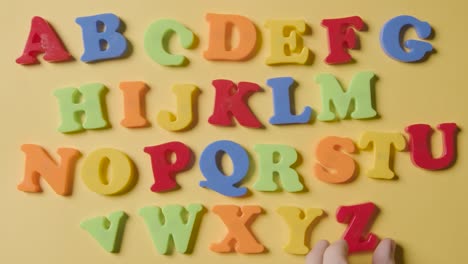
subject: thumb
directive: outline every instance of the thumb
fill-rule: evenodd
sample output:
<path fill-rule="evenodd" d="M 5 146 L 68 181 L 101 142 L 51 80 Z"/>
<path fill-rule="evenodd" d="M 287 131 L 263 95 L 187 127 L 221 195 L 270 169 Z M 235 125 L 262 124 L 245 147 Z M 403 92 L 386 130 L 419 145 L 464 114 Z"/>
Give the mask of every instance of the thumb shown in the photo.
<path fill-rule="evenodd" d="M 324 253 L 323 264 L 348 264 L 347 260 L 348 248 L 347 242 L 344 240 L 339 240 L 331 244 Z"/>
<path fill-rule="evenodd" d="M 374 252 L 372 264 L 394 264 L 395 262 L 394 258 L 396 245 L 394 241 L 390 239 L 383 239 L 379 244 Z"/>

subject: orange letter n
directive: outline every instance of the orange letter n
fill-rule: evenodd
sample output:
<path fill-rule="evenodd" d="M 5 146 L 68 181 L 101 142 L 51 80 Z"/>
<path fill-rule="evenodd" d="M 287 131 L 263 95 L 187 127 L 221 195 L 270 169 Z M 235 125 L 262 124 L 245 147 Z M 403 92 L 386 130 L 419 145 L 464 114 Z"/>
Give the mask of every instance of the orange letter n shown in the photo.
<path fill-rule="evenodd" d="M 77 160 L 81 155 L 80 151 L 70 148 L 59 148 L 57 151 L 61 159 L 61 163 L 59 164 L 53 160 L 47 152 L 41 146 L 30 144 L 22 145 L 21 150 L 26 154 L 25 168 L 25 172 L 23 180 L 18 186 L 18 189 L 25 192 L 34 192 L 32 193 L 43 192 L 39 182 L 40 177 L 44 178 L 56 193 L 63 196 L 69 195 L 72 193 L 73 181 L 73 174 Z"/>

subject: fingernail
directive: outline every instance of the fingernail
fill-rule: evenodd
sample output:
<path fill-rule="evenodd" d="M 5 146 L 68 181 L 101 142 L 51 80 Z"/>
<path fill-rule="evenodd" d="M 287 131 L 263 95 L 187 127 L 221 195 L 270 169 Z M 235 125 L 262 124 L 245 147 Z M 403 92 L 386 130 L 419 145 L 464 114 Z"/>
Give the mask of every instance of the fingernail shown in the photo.
<path fill-rule="evenodd" d="M 391 256 L 394 257 L 395 255 L 396 247 L 396 243 L 392 238 L 391 243 Z"/>
<path fill-rule="evenodd" d="M 348 252 L 349 248 L 348 242 L 347 241 L 343 239 L 343 242 L 345 245 L 346 252 Z"/>

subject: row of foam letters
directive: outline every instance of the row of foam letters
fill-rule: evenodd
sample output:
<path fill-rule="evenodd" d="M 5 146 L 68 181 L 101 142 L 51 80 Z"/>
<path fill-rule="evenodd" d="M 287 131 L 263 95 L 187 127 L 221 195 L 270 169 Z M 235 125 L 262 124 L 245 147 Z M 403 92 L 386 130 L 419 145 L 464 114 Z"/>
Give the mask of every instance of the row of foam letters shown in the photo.
<path fill-rule="evenodd" d="M 239 144 L 225 139 L 208 144 L 199 157 L 199 168 L 205 179 L 198 184 L 228 197 L 241 197 L 247 194 L 248 188 L 239 186 L 248 174 L 251 166 L 250 154 Z M 79 150 L 71 148 L 59 148 L 58 151 L 61 161 L 57 162 L 39 145 L 25 144 L 21 148 L 25 154 L 25 173 L 22 181 L 18 186 L 19 190 L 26 192 L 41 192 L 40 178 L 44 178 L 57 194 L 68 195 L 72 194 L 75 166 L 81 154 Z M 80 174 L 85 185 L 91 190 L 102 195 L 113 195 L 126 193 L 136 184 L 137 176 L 134 162 L 124 153 L 118 150 L 109 148 L 102 148 L 89 153 L 83 162 Z M 253 147 L 258 157 L 258 179 L 252 187 L 258 191 L 270 192 L 282 190 L 274 177 L 278 177 L 284 190 L 290 192 L 304 191 L 304 186 L 297 170 L 298 153 L 293 147 L 279 144 L 258 144 Z M 327 136 L 319 141 L 316 147 L 314 173 L 319 180 L 330 183 L 344 183 L 352 181 L 357 175 L 357 165 L 352 155 L 358 152 L 352 139 L 332 136 Z M 430 141 L 433 130 L 428 124 L 417 124 L 408 126 L 406 130 L 409 135 L 409 148 L 411 159 L 416 166 L 429 170 L 440 170 L 448 168 L 455 162 L 457 149 L 456 139 L 458 128 L 455 123 L 445 123 L 438 126 L 443 138 L 443 154 L 438 158 L 433 157 Z M 194 155 L 190 147 L 181 142 L 169 142 L 163 144 L 145 147 L 143 151 L 149 155 L 153 172 L 154 183 L 151 187 L 152 192 L 165 192 L 179 189 L 175 176 L 190 169 L 193 165 Z M 366 173 L 370 178 L 387 179 L 395 178 L 391 162 L 395 151 L 404 151 L 407 147 L 406 138 L 400 133 L 376 132 L 369 131 L 364 133 L 358 143 L 360 149 L 368 149 L 372 145 L 375 155 L 373 167 Z M 228 155 L 232 161 L 233 169 L 231 175 L 225 175 L 218 155 Z M 176 159 L 171 159 L 172 154 Z"/>
<path fill-rule="evenodd" d="M 200 225 L 205 211 L 204 205 L 198 204 L 191 204 L 185 207 L 178 205 L 168 205 L 164 207 L 152 206 L 145 207 L 139 210 L 139 215 L 143 218 L 155 247 L 159 254 L 170 254 L 173 248 L 179 253 L 188 254 L 192 252 Z M 258 205 L 249 205 L 240 207 L 235 205 L 214 205 L 210 211 L 220 217 L 227 229 L 227 234 L 220 242 L 211 244 L 210 250 L 219 253 L 227 253 L 234 252 L 246 254 L 257 254 L 266 252 L 266 248 L 258 239 L 250 227 L 258 216 L 265 211 Z M 374 203 L 368 203 L 338 207 L 336 214 L 336 219 L 339 223 L 348 224 L 342 237 L 349 243 L 349 254 L 374 250 L 380 240 L 374 233 L 365 233 L 370 227 L 378 211 Z M 304 209 L 290 206 L 282 206 L 276 210 L 286 223 L 289 229 L 289 239 L 284 249 L 287 253 L 301 255 L 305 255 L 311 249 L 307 246 L 310 235 L 310 227 L 313 223 L 317 223 L 323 214 L 323 209 L 309 208 Z M 116 253 L 120 251 L 122 241 L 128 215 L 122 211 L 116 211 L 105 217 L 100 216 L 83 221 L 81 225 L 106 251 Z"/>
<path fill-rule="evenodd" d="M 316 81 L 320 86 L 322 109 L 317 116 L 318 120 L 326 122 L 342 119 L 371 119 L 379 116 L 375 108 L 373 85 L 376 75 L 368 70 L 354 74 L 348 89 L 344 89 L 336 77 L 330 74 L 320 74 L 316 76 Z M 54 93 L 58 101 L 62 121 L 58 129 L 61 133 L 73 133 L 88 130 L 109 128 L 111 125 L 106 115 L 107 111 L 105 96 L 109 90 L 105 85 L 98 83 L 84 84 L 80 88 L 70 87 L 57 89 Z M 234 118 L 242 126 L 252 128 L 265 128 L 264 124 L 256 116 L 248 104 L 248 100 L 253 94 L 262 90 L 261 86 L 256 83 L 242 81 L 238 83 L 224 79 L 212 80 L 215 93 L 213 112 L 208 119 L 209 123 L 216 126 L 235 126 Z M 295 104 L 292 100 L 296 82 L 292 77 L 269 78 L 266 82 L 272 91 L 274 115 L 268 120 L 271 125 L 310 124 L 315 110 L 308 106 L 304 107 L 300 114 L 294 114 L 292 108 Z M 172 90 L 176 98 L 176 113 L 165 111 L 160 111 L 157 116 L 157 122 L 159 126 L 168 131 L 185 131 L 195 126 L 194 120 L 198 120 L 197 113 L 199 88 L 192 84 L 178 84 L 173 86 Z M 120 125 L 129 128 L 144 128 L 150 125 L 146 113 L 146 95 L 150 88 L 145 82 L 140 81 L 120 82 L 120 87 L 123 97 L 123 107 L 124 117 Z M 83 121 L 82 115 L 87 116 Z"/>
<path fill-rule="evenodd" d="M 250 19 L 244 16 L 233 14 L 221 14 L 207 13 L 206 18 L 209 24 L 208 46 L 203 55 L 206 60 L 215 61 L 245 61 L 255 56 L 260 42 L 257 27 Z M 84 52 L 80 59 L 84 62 L 94 62 L 125 57 L 128 53 L 129 49 L 128 39 L 122 34 L 122 22 L 117 15 L 110 13 L 76 18 L 76 23 L 81 26 L 84 48 Z M 423 60 L 431 54 L 433 47 L 430 43 L 419 40 L 411 40 L 403 41 L 403 35 L 408 28 L 414 28 L 419 37 L 423 39 L 430 39 L 433 33 L 432 28 L 429 23 L 420 20 L 412 16 L 401 15 L 388 20 L 381 29 L 380 44 L 385 53 L 391 58 L 405 62 L 414 62 Z M 303 19 L 290 19 L 286 20 L 268 20 L 265 24 L 270 32 L 270 55 L 265 61 L 267 65 L 295 64 L 305 64 L 310 63 L 311 51 L 304 46 L 302 36 L 309 33 L 308 26 Z M 168 51 L 169 41 L 173 34 L 177 34 L 182 47 L 186 49 L 193 49 L 197 45 L 196 37 L 192 30 L 174 19 L 162 19 L 154 22 L 147 28 L 144 38 L 144 48 L 150 58 L 161 65 L 170 66 L 186 66 L 189 61 L 184 55 L 172 54 Z M 25 65 L 38 63 L 37 54 L 44 53 L 43 59 L 50 62 L 70 61 L 73 57 L 64 46 L 61 39 L 47 21 L 40 17 L 33 17 L 29 35 L 23 53 L 15 62 Z M 368 25 L 358 16 L 341 18 L 325 19 L 321 22 L 328 32 L 329 53 L 325 59 L 327 64 L 340 64 L 352 62 L 353 59 L 347 50 L 359 48 L 359 41 L 355 30 L 360 31 L 365 31 Z M 234 27 L 240 36 L 237 45 L 233 46 L 231 41 Z"/>

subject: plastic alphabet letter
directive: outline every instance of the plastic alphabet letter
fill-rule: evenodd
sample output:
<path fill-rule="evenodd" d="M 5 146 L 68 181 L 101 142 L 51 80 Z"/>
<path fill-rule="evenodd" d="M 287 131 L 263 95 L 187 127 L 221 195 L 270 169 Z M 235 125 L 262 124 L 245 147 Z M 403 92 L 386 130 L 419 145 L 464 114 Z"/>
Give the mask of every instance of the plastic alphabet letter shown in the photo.
<path fill-rule="evenodd" d="M 349 248 L 348 251 L 349 254 L 357 252 L 372 251 L 376 248 L 379 242 L 379 238 L 374 234 L 370 233 L 366 235 L 364 232 L 366 232 L 372 223 L 374 217 L 377 212 L 377 207 L 372 202 L 350 206 L 342 206 L 337 209 L 336 219 L 340 223 L 348 223 L 348 226 L 344 232 L 343 239 L 346 240 Z"/>
<path fill-rule="evenodd" d="M 444 123 L 437 126 L 437 127 L 443 134 L 443 152 L 440 158 L 434 158 L 431 151 L 430 142 L 430 137 L 433 131 L 429 125 L 425 124 L 419 124 L 411 125 L 406 128 L 406 132 L 410 135 L 409 146 L 412 162 L 418 167 L 429 170 L 440 170 L 449 168 L 455 162 L 457 150 L 456 141 L 456 137 L 459 130 L 456 123 Z"/>
<path fill-rule="evenodd" d="M 234 124 L 232 117 L 234 116 L 242 126 L 254 128 L 260 128 L 263 126 L 252 112 L 247 104 L 247 100 L 253 93 L 261 90 L 260 86 L 254 83 L 246 82 L 241 82 L 236 86 L 231 80 L 214 80 L 212 83 L 216 91 L 215 102 L 213 114 L 209 117 L 208 121 L 210 124 L 224 126 L 233 126 Z"/>
<path fill-rule="evenodd" d="M 149 123 L 146 118 L 145 99 L 146 94 L 149 89 L 147 85 L 143 82 L 120 82 L 120 88 L 122 91 L 124 99 L 124 118 L 121 122 L 121 125 L 128 128 L 133 128 L 148 127 Z"/>
<path fill-rule="evenodd" d="M 125 154 L 117 150 L 108 148 L 103 148 L 94 151 L 89 154 L 84 161 L 81 170 L 81 174 L 82 180 L 91 191 L 104 195 L 119 195 L 127 192 L 133 187 L 137 179 L 135 167 L 131 159 Z"/>
<path fill-rule="evenodd" d="M 322 20 L 322 26 L 326 27 L 328 31 L 329 48 L 330 52 L 328 56 L 325 58 L 325 62 L 329 64 L 337 64 L 350 62 L 353 58 L 347 53 L 347 49 L 353 49 L 357 48 L 358 39 L 352 27 L 353 27 L 360 31 L 364 29 L 365 25 L 362 19 L 358 16 L 353 16 L 351 17 L 342 18 L 334 19 L 326 19 Z"/>
<path fill-rule="evenodd" d="M 59 126 L 58 131 L 65 133 L 79 132 L 85 129 L 101 129 L 109 127 L 109 124 L 105 115 L 105 102 L 104 97 L 107 92 L 107 89 L 104 85 L 95 83 L 96 84 L 90 84 L 84 85 L 77 89 L 72 87 L 60 89 L 55 91 L 54 94 L 58 99 L 62 121 L 61 125 Z M 81 116 L 83 113 L 86 117 L 83 123 Z M 81 96 L 82 98 L 80 103 Z"/>
<path fill-rule="evenodd" d="M 418 36 L 423 39 L 427 39 L 431 37 L 432 29 L 429 23 L 421 21 L 414 17 L 405 15 L 401 15 L 391 19 L 382 27 L 380 41 L 381 41 L 381 45 L 386 54 L 390 57 L 403 62 L 416 62 L 421 60 L 428 56 L 433 49 L 432 45 L 429 43 L 417 40 L 408 40 L 404 42 L 404 47 L 401 46 L 402 38 L 407 28 L 412 27 L 414 28 Z M 408 52 L 404 49 L 410 50 Z"/>
<path fill-rule="evenodd" d="M 306 33 L 307 26 L 304 20 L 269 20 L 266 22 L 266 26 L 270 31 L 270 36 L 271 50 L 270 55 L 266 60 L 266 64 L 270 65 L 281 64 L 305 64 L 308 60 L 310 52 L 308 48 L 304 46 L 303 41 L 300 35 Z"/>
<path fill-rule="evenodd" d="M 373 107 L 372 102 L 372 81 L 376 75 L 371 72 L 358 72 L 353 78 L 348 90 L 345 92 L 336 78 L 330 74 L 321 74 L 317 76 L 316 81 L 321 85 L 322 111 L 317 118 L 321 121 L 334 121 L 336 117 L 335 113 L 332 112 L 332 102 L 340 118 L 344 119 L 348 117 L 351 101 L 354 101 L 354 110 L 351 114 L 352 119 L 366 119 L 375 117 L 377 113 Z"/>
<path fill-rule="evenodd" d="M 32 19 L 30 32 L 22 55 L 16 60 L 16 63 L 24 65 L 35 64 L 40 63 L 36 56 L 40 53 L 44 53 L 43 59 L 50 62 L 58 62 L 71 60 L 72 57 L 63 45 L 60 39 L 52 27 L 48 23 L 47 21 L 40 17 L 36 16 L 32 18 Z"/>
<path fill-rule="evenodd" d="M 205 17 L 210 25 L 208 49 L 203 54 L 204 58 L 208 60 L 229 61 L 244 61 L 249 59 L 254 56 L 257 40 L 257 31 L 255 26 L 248 18 L 238 15 L 217 14 L 209 13 Z M 234 28 L 236 28 L 239 35 L 238 45 L 236 47 L 232 47 L 232 33 Z"/>
<path fill-rule="evenodd" d="M 119 253 L 128 216 L 125 212 L 121 211 L 110 213 L 109 218 L 103 217 L 98 217 L 86 220 L 79 225 L 88 232 L 92 237 L 96 239 L 101 246 L 107 251 L 113 253 Z"/>
<path fill-rule="evenodd" d="M 325 182 L 330 183 L 345 183 L 351 181 L 354 175 L 355 175 L 356 165 L 353 159 L 342 151 L 343 150 L 348 153 L 355 153 L 356 148 L 352 140 L 348 138 L 343 138 L 330 136 L 322 139 L 318 144 L 316 148 L 316 154 L 317 162 L 314 168 L 316 177 Z"/>
<path fill-rule="evenodd" d="M 153 60 L 161 65 L 170 66 L 179 66 L 188 62 L 187 57 L 180 55 L 175 55 L 168 52 L 169 41 L 173 33 L 177 34 L 182 46 L 187 49 L 192 47 L 195 41 L 195 36 L 193 32 L 175 20 L 166 19 L 162 19 L 151 24 L 145 33 L 144 42 L 144 46 L 147 53 Z"/>
<path fill-rule="evenodd" d="M 228 232 L 225 237 L 221 242 L 211 245 L 210 249 L 215 252 L 222 253 L 236 252 L 240 253 L 249 254 L 262 253 L 265 249 L 263 245 L 257 241 L 249 227 L 258 215 L 262 213 L 262 208 L 258 206 L 243 206 L 242 208 L 234 205 L 217 205 L 212 208 L 212 212 L 219 216 L 228 229 Z"/>
<path fill-rule="evenodd" d="M 127 50 L 127 40 L 119 31 L 121 27 L 121 21 L 118 16 L 110 13 L 84 17 L 79 17 L 74 21 L 81 26 L 84 48 L 84 52 L 81 58 L 82 62 L 93 62 L 103 60 L 118 58 L 124 56 Z"/>
<path fill-rule="evenodd" d="M 250 165 L 249 156 L 243 147 L 232 141 L 223 140 L 214 142 L 205 148 L 200 157 L 199 166 L 202 173 L 206 180 L 199 183 L 201 187 L 206 187 L 226 196 L 233 197 L 237 197 L 244 196 L 247 192 L 247 188 L 243 187 L 237 187 L 236 185 L 240 183 L 246 176 Z M 226 154 L 231 158 L 233 165 L 233 171 L 230 176 L 226 176 L 220 169 L 220 154 Z"/>
<path fill-rule="evenodd" d="M 311 224 L 323 214 L 323 210 L 314 208 L 309 208 L 303 211 L 302 209 L 295 207 L 284 206 L 277 209 L 278 214 L 280 214 L 286 222 L 289 228 L 290 232 L 289 243 L 283 248 L 287 253 L 299 255 L 306 255 L 310 250 L 308 246 L 305 243 L 307 232 Z"/>
<path fill-rule="evenodd" d="M 253 188 L 259 191 L 274 191 L 278 190 L 278 185 L 274 182 L 275 173 L 280 178 L 285 190 L 289 192 L 297 192 L 303 190 L 304 187 L 300 181 L 298 173 L 291 166 L 296 163 L 298 155 L 295 149 L 289 146 L 281 145 L 268 145 L 258 144 L 253 146 L 259 157 L 259 180 L 254 184 Z M 279 156 L 278 161 L 275 161 L 275 156 Z"/>
<path fill-rule="evenodd" d="M 363 134 L 358 144 L 361 149 L 365 149 L 371 144 L 373 145 L 374 149 L 375 156 L 374 161 L 374 168 L 373 168 L 367 172 L 368 177 L 382 179 L 392 179 L 395 174 L 389 167 L 390 160 L 392 160 L 391 156 L 393 152 L 392 153 L 392 148 L 397 151 L 402 151 L 406 149 L 406 141 L 404 137 L 401 133 L 394 133 L 372 132 L 368 131 Z"/>
<path fill-rule="evenodd" d="M 55 162 L 46 151 L 41 146 L 30 144 L 25 144 L 21 146 L 21 150 L 25 153 L 26 158 L 25 163 L 25 171 L 23 181 L 16 187 L 21 191 L 34 193 L 42 192 L 39 180 L 41 176 L 52 188 L 57 194 L 64 196 L 71 195 L 73 187 L 74 174 L 76 163 L 81 154 L 78 150 L 71 148 L 59 148 L 57 152 L 61 159 L 60 163 Z"/>
<path fill-rule="evenodd" d="M 168 111 L 162 111 L 158 113 L 157 119 L 159 126 L 169 131 L 181 131 L 188 128 L 193 124 L 194 116 L 194 107 L 196 103 L 197 97 L 199 93 L 199 89 L 195 85 L 187 84 L 181 84 L 173 86 L 172 91 L 176 95 L 177 105 L 177 114 L 175 115 Z"/>
<path fill-rule="evenodd" d="M 291 110 L 290 94 L 295 82 L 291 77 L 281 77 L 277 78 L 268 79 L 267 84 L 273 89 L 273 94 L 274 116 L 270 118 L 269 123 L 276 125 L 283 124 L 287 124 L 306 123 L 310 121 L 312 113 L 312 107 L 305 107 L 303 111 L 300 115 L 294 115 L 291 113 L 292 109 Z"/>
<path fill-rule="evenodd" d="M 169 244 L 172 242 L 178 253 L 191 253 L 190 242 L 195 239 L 201 221 L 202 213 L 204 207 L 200 204 L 190 204 L 185 208 L 179 205 L 169 205 L 162 208 L 150 206 L 140 209 L 139 213 L 144 219 L 152 239 L 153 243 L 160 254 L 170 254 Z"/>
<path fill-rule="evenodd" d="M 143 151 L 151 156 L 152 169 L 155 182 L 151 187 L 151 191 L 156 192 L 163 192 L 177 189 L 179 186 L 175 180 L 176 174 L 185 170 L 189 169 L 190 164 L 193 155 L 191 150 L 187 146 L 180 142 L 171 142 L 155 146 L 145 147 Z M 176 158 L 175 162 L 171 162 L 170 157 L 172 153 Z"/>

